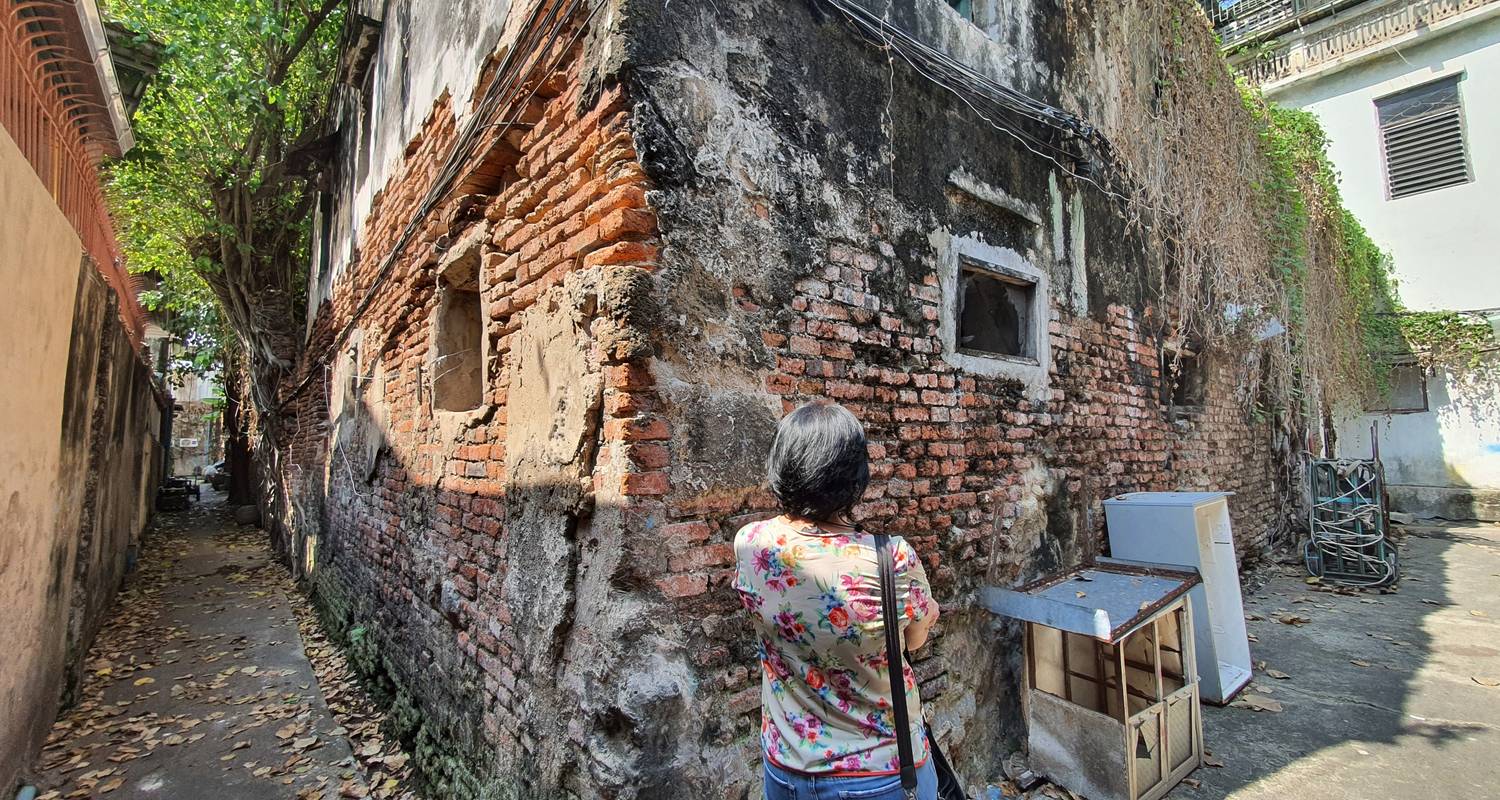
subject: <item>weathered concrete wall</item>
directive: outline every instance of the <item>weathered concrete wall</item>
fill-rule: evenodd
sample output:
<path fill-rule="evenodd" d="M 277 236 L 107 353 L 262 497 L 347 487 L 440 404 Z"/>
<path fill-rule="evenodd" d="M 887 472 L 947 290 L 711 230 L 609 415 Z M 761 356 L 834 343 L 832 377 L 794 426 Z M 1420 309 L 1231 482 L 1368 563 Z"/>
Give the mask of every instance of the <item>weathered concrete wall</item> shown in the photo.
<path fill-rule="evenodd" d="M 980 583 L 1011 583 L 1095 554 L 1104 542 L 1102 500 L 1133 489 L 1230 489 L 1242 554 L 1256 556 L 1280 527 L 1281 462 L 1272 428 L 1247 414 L 1243 386 L 1259 365 L 1253 353 L 1208 353 L 1203 407 L 1173 419 L 1161 401 L 1160 332 L 1170 311 L 1152 304 L 1164 255 L 1139 243 L 1110 201 L 992 129 L 952 96 L 922 81 L 799 0 L 706 4 L 635 0 L 605 3 L 589 35 L 522 113 L 528 127 L 465 166 L 495 180 L 440 205 L 403 251 L 349 340 L 330 350 L 454 143 L 457 98 L 484 82 L 485 73 L 401 114 L 425 113 L 361 225 L 359 256 L 328 282 L 310 330 L 304 374 L 328 375 L 295 400 L 290 440 L 267 452 L 273 528 L 362 670 L 395 710 L 395 725 L 441 796 L 470 797 L 493 785 L 523 785 L 542 797 L 748 798 L 758 786 L 756 650 L 731 588 L 731 535 L 743 521 L 770 511 L 762 463 L 778 415 L 805 397 L 830 396 L 850 406 L 869 428 L 875 480 L 857 514 L 871 527 L 909 535 L 926 557 L 946 618 L 917 668 L 943 738 L 969 776 L 988 776 L 1018 732 L 1016 639 L 968 603 Z M 933 0 L 923 0 L 893 16 L 1001 80 L 1056 104 L 1104 115 L 1150 97 L 1118 97 L 1095 43 L 1129 21 L 1017 4 L 987 22 L 1001 46 Z M 1002 363 L 953 351 L 954 276 L 963 257 L 994 259 L 1036 279 L 1041 302 L 1035 363 Z M 439 331 L 476 263 L 481 332 L 478 405 L 454 404 L 439 376 L 448 364 L 471 365 Z M 348 129 L 343 161 L 371 145 L 371 132 Z"/>
<path fill-rule="evenodd" d="M 1209 352 L 1204 407 L 1173 421 L 1163 404 L 1160 347 L 1170 310 L 1152 302 L 1164 254 L 1143 246 L 1101 192 L 992 127 L 954 96 L 850 33 L 847 24 L 799 2 L 762 0 L 725 5 L 638 2 L 630 4 L 630 74 L 637 145 L 652 180 L 663 245 L 658 279 L 666 324 L 652 368 L 670 452 L 663 509 L 669 591 L 676 608 L 667 638 L 688 643 L 698 677 L 690 706 L 704 709 L 677 738 L 677 764 L 709 785 L 753 785 L 760 675 L 732 590 L 731 536 L 747 517 L 771 512 L 760 465 L 777 416 L 810 397 L 833 397 L 863 419 L 870 437 L 874 479 L 855 515 L 868 527 L 902 534 L 918 544 L 945 612 L 940 632 L 917 656 L 916 669 L 940 738 L 971 779 L 990 778 L 1018 733 L 1019 641 L 972 604 L 973 590 L 985 583 L 1011 584 L 1080 560 L 1103 547 L 1103 499 L 1134 490 L 1221 489 L 1237 492 L 1231 503 L 1242 557 L 1261 554 L 1281 524 L 1282 477 L 1272 427 L 1253 420 L 1241 395 L 1258 366 L 1254 352 Z M 1014 88 L 1097 119 L 1151 98 L 1119 95 L 1115 70 L 1152 69 L 1160 57 L 1143 35 L 1135 59 L 1110 64 L 1097 52 L 1101 40 L 1155 27 L 1149 8 L 1126 15 L 1027 4 L 1009 5 L 994 42 L 938 1 L 892 6 L 891 20 Z M 960 258 L 975 257 L 1031 275 L 1043 298 L 1044 344 L 1029 366 L 954 351 L 955 276 Z"/>
<path fill-rule="evenodd" d="M 1427 410 L 1420 412 L 1354 415 L 1340 421 L 1336 448 L 1340 457 L 1369 458 L 1374 449 L 1373 434 L 1377 439 L 1392 509 L 1427 518 L 1500 520 L 1500 359 L 1492 355 L 1479 368 L 1457 376 L 1441 369 L 1426 377 Z"/>
<path fill-rule="evenodd" d="M 171 469 L 174 475 L 201 475 L 205 468 L 224 458 L 222 442 L 222 414 L 220 406 L 197 400 L 183 400 L 179 398 L 172 425 L 174 441 L 172 447 Z M 196 444 L 187 444 L 196 439 Z"/>
<path fill-rule="evenodd" d="M 63 626 L 69 603 L 69 575 L 79 503 L 59 490 L 58 478 L 65 461 L 62 412 L 68 375 L 69 336 L 82 254 L 78 238 L 9 136 L 0 129 L 0 278 L 9 291 L 12 305 L 2 323 L 8 345 L 0 356 L 0 374 L 7 376 L 0 394 L 0 417 L 7 431 L 0 438 L 0 501 L 5 504 L 0 531 L 0 608 L 7 609 L 0 622 L 0 639 L 13 644 L 0 649 L 0 791 L 8 791 L 13 774 L 50 725 L 60 685 L 64 647 Z"/>
<path fill-rule="evenodd" d="M 90 267 L 80 277 L 71 352 L 68 427 L 77 432 L 77 440 L 68 446 L 77 454 L 75 471 L 58 479 L 78 495 L 81 512 L 77 523 L 71 606 L 67 626 L 67 641 L 65 703 L 80 686 L 86 652 L 109 610 L 152 510 L 156 491 L 162 477 L 163 451 L 162 411 L 167 401 L 145 360 L 139 357 L 118 321 L 115 296 Z"/>
<path fill-rule="evenodd" d="M 0 133 L 0 280 L 12 291 L 13 308 L 1 324 L 11 346 L 0 359 L 0 373 L 8 377 L 0 397 L 0 416 L 7 430 L 0 438 L 0 462 L 7 465 L 0 482 L 5 511 L 0 533 L 0 640 L 8 644 L 0 654 L 0 791 L 9 791 L 12 779 L 47 730 L 123 575 L 128 547 L 145 523 L 160 461 L 160 401 L 145 365 L 132 349 L 114 304 L 115 296 L 83 254 L 73 230 L 8 136 Z"/>

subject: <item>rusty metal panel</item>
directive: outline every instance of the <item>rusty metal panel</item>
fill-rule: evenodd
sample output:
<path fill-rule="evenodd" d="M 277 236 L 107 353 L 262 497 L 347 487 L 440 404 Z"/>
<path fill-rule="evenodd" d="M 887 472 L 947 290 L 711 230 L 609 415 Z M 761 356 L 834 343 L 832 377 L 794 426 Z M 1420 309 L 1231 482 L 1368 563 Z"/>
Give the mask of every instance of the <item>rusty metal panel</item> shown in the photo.
<path fill-rule="evenodd" d="M 9 133 L 80 238 L 83 247 L 118 298 L 120 317 L 134 345 L 140 343 L 146 323 L 129 278 L 100 183 L 96 156 L 107 149 L 96 132 L 108 128 L 97 119 L 103 108 L 103 99 L 86 90 L 91 85 L 70 71 L 92 66 L 92 55 L 76 26 L 76 8 L 70 3 L 46 1 L 6 5 L 0 20 L 0 125 Z"/>
<path fill-rule="evenodd" d="M 1158 569 L 1118 564 L 1096 564 L 1082 567 L 1011 590 L 985 586 L 980 595 L 981 603 L 991 612 L 1095 638 L 1107 642 L 1117 642 L 1132 630 L 1158 613 L 1174 600 L 1200 582 L 1196 573 L 1163 568 Z"/>

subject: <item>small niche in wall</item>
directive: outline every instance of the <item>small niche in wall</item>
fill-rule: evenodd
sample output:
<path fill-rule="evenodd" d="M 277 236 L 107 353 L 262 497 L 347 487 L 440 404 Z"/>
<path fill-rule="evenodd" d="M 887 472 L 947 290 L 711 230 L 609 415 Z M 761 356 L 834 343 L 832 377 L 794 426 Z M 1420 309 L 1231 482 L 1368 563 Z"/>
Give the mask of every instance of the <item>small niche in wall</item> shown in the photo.
<path fill-rule="evenodd" d="M 1200 410 L 1205 403 L 1206 389 L 1206 374 L 1200 349 L 1189 345 L 1168 344 L 1161 350 L 1161 390 L 1163 403 L 1171 408 L 1187 411 Z"/>
<path fill-rule="evenodd" d="M 483 307 L 479 284 L 480 264 L 479 240 L 463 242 L 449 252 L 438 269 L 438 297 L 433 344 L 432 378 L 432 402 L 435 409 L 445 411 L 470 411 L 482 405 L 484 390 L 484 359 L 485 339 Z"/>

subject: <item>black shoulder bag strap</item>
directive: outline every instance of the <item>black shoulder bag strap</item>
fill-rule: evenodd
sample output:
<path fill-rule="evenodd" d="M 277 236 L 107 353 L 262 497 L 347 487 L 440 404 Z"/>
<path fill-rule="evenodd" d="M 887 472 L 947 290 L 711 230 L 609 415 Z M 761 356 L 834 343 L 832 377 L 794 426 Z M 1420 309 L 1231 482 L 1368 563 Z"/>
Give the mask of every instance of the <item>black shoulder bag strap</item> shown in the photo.
<path fill-rule="evenodd" d="M 895 733 L 899 759 L 901 784 L 908 798 L 916 798 L 917 780 L 904 682 L 904 659 L 900 636 L 899 615 L 896 604 L 897 592 L 889 535 L 874 534 L 880 574 L 882 614 L 896 732 Z"/>

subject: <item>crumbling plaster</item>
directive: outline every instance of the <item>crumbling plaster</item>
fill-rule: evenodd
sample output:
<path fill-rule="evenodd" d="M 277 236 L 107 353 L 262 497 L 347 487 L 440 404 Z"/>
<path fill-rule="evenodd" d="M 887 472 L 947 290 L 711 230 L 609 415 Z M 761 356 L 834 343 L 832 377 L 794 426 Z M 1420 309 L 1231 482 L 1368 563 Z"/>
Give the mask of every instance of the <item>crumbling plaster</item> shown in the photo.
<path fill-rule="evenodd" d="M 356 258 L 362 245 L 361 234 L 379 193 L 402 168 L 408 146 L 441 96 L 450 96 L 459 121 L 471 114 L 473 96 L 483 65 L 501 40 L 507 25 L 515 25 L 510 0 L 360 0 L 357 11 L 378 20 L 381 26 L 379 47 L 364 85 L 344 88 L 338 103 L 340 117 L 360 146 L 340 152 L 339 184 L 331 188 L 336 197 L 336 212 L 330 228 L 330 265 L 326 273 L 311 280 L 310 310 L 330 296 L 332 282 Z"/>
<path fill-rule="evenodd" d="M 412 727 L 418 763 L 448 793 L 473 797 L 474 768 L 527 778 L 561 796 L 669 799 L 751 795 L 759 782 L 754 742 L 760 690 L 754 647 L 731 589 L 733 530 L 772 509 L 761 462 L 780 413 L 807 396 L 832 396 L 857 409 L 870 429 L 875 478 L 857 514 L 872 525 L 916 540 L 947 610 L 936 642 L 917 654 L 917 671 L 941 736 L 969 776 L 988 776 L 1019 729 L 1017 633 L 966 602 L 980 583 L 1009 584 L 1070 563 L 1099 548 L 1097 504 L 1110 493 L 1184 480 L 1196 457 L 1179 456 L 1155 405 L 1149 307 L 1159 254 L 1144 250 L 1111 201 L 991 128 L 962 104 L 802 0 L 706 4 L 627 0 L 607 5 L 573 69 L 526 142 L 514 183 L 429 227 L 361 324 L 364 339 L 346 374 L 381 377 L 386 405 L 372 443 L 345 449 L 317 438 L 328 404 L 313 391 L 299 400 L 300 438 L 277 468 L 292 493 L 313 493 L 297 470 L 328 462 L 322 497 L 288 498 L 321 540 L 312 578 L 324 608 Z M 942 275 L 957 242 L 1033 270 L 1046 282 L 1048 365 L 1028 378 L 970 369 L 944 355 Z M 1090 42 L 1092 17 L 1066 21 L 1027 2 L 1005 7 L 993 42 L 936 0 L 893 7 L 893 19 L 1034 96 L 1072 109 L 1105 102 L 1098 83 L 1071 75 L 1070 52 Z M 481 258 L 488 347 L 484 409 L 454 423 L 425 404 L 435 280 L 432 252 L 480 225 L 494 226 Z M 433 108 L 408 100 L 426 122 L 380 190 L 367 247 L 350 272 L 367 279 L 441 160 L 462 86 L 441 89 Z M 310 330 L 314 344 L 342 324 L 360 280 L 340 281 Z M 373 379 L 335 403 L 332 420 L 377 409 Z"/>
<path fill-rule="evenodd" d="M 747 420 L 737 451 L 765 452 L 775 414 L 761 415 L 766 397 L 753 389 L 784 362 L 766 338 L 800 332 L 809 322 L 808 298 L 825 297 L 847 309 L 853 357 L 863 370 L 949 371 L 956 379 L 989 378 L 982 388 L 1035 424 L 1052 424 L 1044 409 L 1064 395 L 1056 379 L 1101 362 L 1079 356 L 1054 366 L 1049 345 L 1060 314 L 1099 319 L 1119 303 L 1128 335 L 1146 337 L 1137 312 L 1148 304 L 1161 255 L 1145 251 L 1112 200 L 984 124 L 945 91 L 892 66 L 885 56 L 809 3 L 758 0 L 722 7 L 637 1 L 627 4 L 628 60 L 638 147 L 652 180 L 664 245 L 658 278 L 666 317 L 654 370 L 681 453 L 704 419 Z M 982 581 L 1010 582 L 1075 562 L 1100 547 L 1093 508 L 1127 470 L 1080 479 L 1048 463 L 1067 431 L 1029 441 L 1002 493 L 1010 511 L 934 532 L 936 575 L 953 610 L 943 631 L 943 655 L 917 667 L 942 728 L 971 770 L 1000 755 L 993 742 L 1018 733 L 1015 632 L 965 609 L 964 593 Z M 1063 61 L 1093 38 L 1027 3 L 1007 7 L 998 42 L 958 18 L 943 3 L 922 1 L 889 9 L 892 21 L 1012 87 L 1066 108 L 1098 108 L 1129 101 L 1107 96 L 1109 82 Z M 1043 355 L 1035 367 L 926 348 L 931 340 L 917 337 L 903 354 L 886 348 L 875 328 L 887 320 L 918 329 L 941 322 L 940 340 L 950 343 L 956 255 L 967 250 L 1034 275 L 1044 304 L 1035 331 Z M 739 496 L 751 508 L 762 478 L 747 459 L 727 458 L 717 479 L 674 466 L 674 493 L 708 492 L 687 506 L 717 505 Z M 880 448 L 897 449 L 892 423 L 867 395 L 835 396 L 860 408 Z M 861 381 L 861 376 L 813 352 L 804 359 L 828 383 Z M 985 541 L 982 569 L 961 560 L 976 537 Z M 1004 435 L 1010 416 L 970 417 L 970 429 L 989 422 Z M 867 292 L 849 288 L 850 269 L 863 271 Z M 901 530 L 901 520 L 874 519 Z"/>

